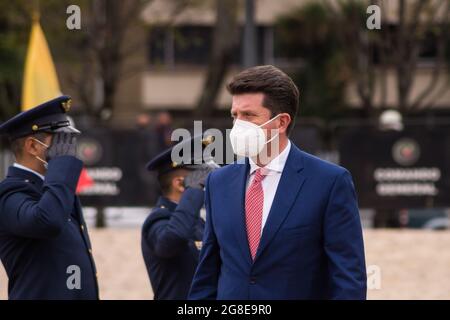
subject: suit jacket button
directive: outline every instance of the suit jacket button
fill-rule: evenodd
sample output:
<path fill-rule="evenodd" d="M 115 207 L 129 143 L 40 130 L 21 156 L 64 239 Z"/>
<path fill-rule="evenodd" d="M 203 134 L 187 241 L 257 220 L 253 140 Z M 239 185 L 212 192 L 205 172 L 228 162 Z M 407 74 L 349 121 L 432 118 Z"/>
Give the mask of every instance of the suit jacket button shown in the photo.
<path fill-rule="evenodd" d="M 255 283 L 256 285 L 256 279 L 257 278 L 254 277 L 250 278 L 250 284 L 254 285 Z"/>
<path fill-rule="evenodd" d="M 81 225 L 81 230 L 84 231 L 84 225 Z"/>

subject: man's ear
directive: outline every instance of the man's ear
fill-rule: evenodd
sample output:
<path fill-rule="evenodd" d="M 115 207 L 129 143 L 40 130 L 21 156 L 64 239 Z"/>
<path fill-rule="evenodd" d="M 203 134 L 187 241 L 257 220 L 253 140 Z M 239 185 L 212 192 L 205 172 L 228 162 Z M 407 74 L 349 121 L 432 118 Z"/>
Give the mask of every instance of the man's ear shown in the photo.
<path fill-rule="evenodd" d="M 287 113 L 281 113 L 279 117 L 280 126 L 279 131 L 281 133 L 287 133 L 287 129 L 292 120 L 289 114 Z"/>
<path fill-rule="evenodd" d="M 23 152 L 31 154 L 35 156 L 39 155 L 39 150 L 38 142 L 35 141 L 33 137 L 30 136 L 25 138 L 23 146 Z"/>

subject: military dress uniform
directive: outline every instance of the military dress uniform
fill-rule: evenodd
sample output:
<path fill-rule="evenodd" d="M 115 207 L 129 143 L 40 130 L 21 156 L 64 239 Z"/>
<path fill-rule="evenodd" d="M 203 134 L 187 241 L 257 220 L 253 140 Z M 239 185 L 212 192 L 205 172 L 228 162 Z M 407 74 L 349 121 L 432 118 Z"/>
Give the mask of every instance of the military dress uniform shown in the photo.
<path fill-rule="evenodd" d="M 80 202 L 75 192 L 79 176 L 82 169 L 82 162 L 73 156 L 58 156 L 49 161 L 45 177 L 17 163 L 10 167 L 6 177 L 0 184 L 0 259 L 9 278 L 8 289 L 9 299 L 99 299 L 96 270 L 89 237 Z M 14 138 L 25 136 L 38 132 L 52 133 L 73 130 L 65 113 L 70 109 L 70 97 L 62 96 L 18 115 L 0 126 L 0 132 Z M 78 276 L 79 285 L 73 285 L 71 276 Z"/>
<path fill-rule="evenodd" d="M 163 196 L 159 197 L 157 204 L 145 221 L 142 228 L 141 248 L 143 256 L 153 290 L 155 300 L 182 300 L 187 298 L 193 276 L 198 263 L 199 252 L 203 235 L 204 221 L 200 216 L 200 211 L 204 203 L 204 190 L 195 188 L 187 188 L 184 192 L 179 203 L 175 203 Z M 171 147 L 146 164 L 149 171 L 157 171 L 160 175 L 175 169 L 181 168 L 184 166 L 171 162 Z"/>

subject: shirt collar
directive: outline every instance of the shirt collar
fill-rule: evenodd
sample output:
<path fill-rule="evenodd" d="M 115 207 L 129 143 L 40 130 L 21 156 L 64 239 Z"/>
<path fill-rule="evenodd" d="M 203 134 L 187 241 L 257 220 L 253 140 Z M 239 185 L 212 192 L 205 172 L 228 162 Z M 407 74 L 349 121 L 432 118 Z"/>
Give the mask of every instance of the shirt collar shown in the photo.
<path fill-rule="evenodd" d="M 288 142 L 286 146 L 282 152 L 264 167 L 267 171 L 266 170 L 266 175 L 276 174 L 277 173 L 281 173 L 283 170 L 288 157 L 291 146 L 291 143 L 289 139 Z M 256 170 L 260 168 L 251 158 L 249 158 L 250 170 L 250 175 L 252 175 Z"/>
<path fill-rule="evenodd" d="M 37 172 L 29 168 L 17 163 L 14 163 L 13 166 L 20 169 L 30 172 L 34 174 L 40 178 L 44 181 L 45 179 L 45 177 Z"/>

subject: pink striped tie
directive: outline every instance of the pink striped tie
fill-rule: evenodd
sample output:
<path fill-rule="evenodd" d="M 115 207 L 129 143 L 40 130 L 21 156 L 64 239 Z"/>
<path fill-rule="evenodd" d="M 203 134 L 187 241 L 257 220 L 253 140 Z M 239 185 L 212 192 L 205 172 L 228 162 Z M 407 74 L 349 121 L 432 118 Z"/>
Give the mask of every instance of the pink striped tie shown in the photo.
<path fill-rule="evenodd" d="M 257 250 L 259 245 L 261 235 L 262 217 L 263 213 L 264 195 L 262 185 L 262 180 L 266 177 L 261 173 L 261 169 L 257 169 L 255 172 L 255 176 L 251 184 L 246 193 L 245 205 L 246 221 L 247 236 L 250 250 L 253 261 L 256 255 Z"/>

